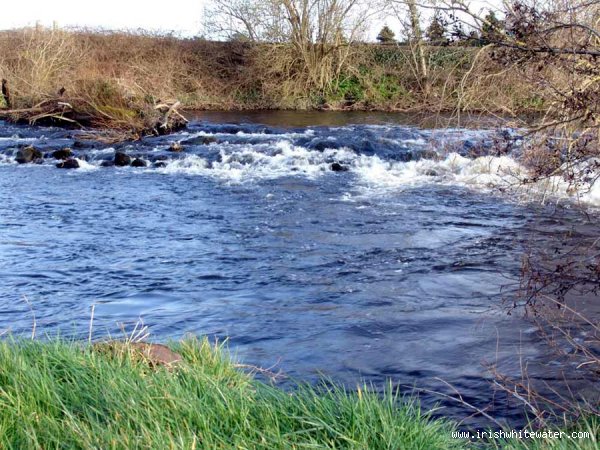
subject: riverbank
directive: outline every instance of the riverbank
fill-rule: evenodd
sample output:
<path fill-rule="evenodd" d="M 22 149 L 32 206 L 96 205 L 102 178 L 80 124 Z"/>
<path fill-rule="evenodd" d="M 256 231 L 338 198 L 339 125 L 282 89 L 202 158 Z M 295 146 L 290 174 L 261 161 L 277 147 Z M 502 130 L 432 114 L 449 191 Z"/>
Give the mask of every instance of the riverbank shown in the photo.
<path fill-rule="evenodd" d="M 72 120 L 97 127 L 139 131 L 152 130 L 159 119 L 156 108 L 160 105 L 177 103 L 184 110 L 254 110 L 259 109 L 424 112 L 439 113 L 445 111 L 477 112 L 484 111 L 510 116 L 539 111 L 544 107 L 544 98 L 522 82 L 518 73 L 501 68 L 480 48 L 456 46 L 428 48 L 430 89 L 426 96 L 420 87 L 420 80 L 412 66 L 413 57 L 408 47 L 392 45 L 360 44 L 353 46 L 341 70 L 326 87 L 317 88 L 302 81 L 302 73 L 286 60 L 289 50 L 286 45 L 256 44 L 241 41 L 217 42 L 197 38 L 189 39 L 140 33 L 111 32 L 34 28 L 0 32 L 0 78 L 4 79 L 9 94 L 0 105 L 17 110 L 34 109 L 26 118 L 33 121 L 53 115 L 56 119 L 65 108 L 77 110 L 65 122 L 73 125 Z M 38 111 L 41 105 L 53 105 L 51 110 Z"/>
<path fill-rule="evenodd" d="M 165 359 L 140 351 L 136 344 L 96 345 L 56 340 L 45 342 L 9 339 L 0 342 L 0 447 L 9 448 L 300 448 L 454 449 L 472 448 L 475 443 L 452 437 L 458 426 L 449 421 L 433 418 L 414 401 L 390 390 L 381 396 L 360 387 L 354 392 L 332 387 L 317 389 L 304 386 L 288 393 L 242 372 L 223 352 L 222 346 L 210 344 L 207 339 L 190 339 L 171 345 L 180 360 L 163 365 Z M 543 448 L 595 449 L 600 435 L 600 425 L 597 420 L 589 419 L 568 430 L 569 436 L 562 439 L 492 440 L 483 441 L 488 448 L 532 449 Z M 572 431 L 590 433 L 591 438 L 583 439 L 570 438 Z"/>
<path fill-rule="evenodd" d="M 224 357 L 220 348 L 204 340 L 191 339 L 172 346 L 184 359 L 174 367 L 151 367 L 147 359 L 127 350 L 115 351 L 63 341 L 42 342 L 5 341 L 0 344 L 0 448 L 255 448 L 368 448 L 461 449 L 461 443 L 450 438 L 455 425 L 439 420 L 433 420 L 412 401 L 402 401 L 397 393 L 388 393 L 381 398 L 365 389 L 354 393 L 332 388 L 319 392 L 306 386 L 289 393 L 256 380 L 235 368 L 234 364 Z"/>

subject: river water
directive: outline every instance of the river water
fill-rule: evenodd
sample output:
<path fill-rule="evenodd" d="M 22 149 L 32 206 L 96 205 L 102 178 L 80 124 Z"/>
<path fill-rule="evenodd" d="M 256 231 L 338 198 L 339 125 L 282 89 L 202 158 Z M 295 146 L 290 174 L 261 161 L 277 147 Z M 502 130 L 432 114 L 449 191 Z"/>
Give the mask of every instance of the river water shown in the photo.
<path fill-rule="evenodd" d="M 381 390 L 389 380 L 409 394 L 419 388 L 451 395 L 458 391 L 466 401 L 515 426 L 524 422 L 523 407 L 492 388 L 487 364 L 495 364 L 500 372 L 519 379 L 526 363 L 531 380 L 545 381 L 562 377 L 556 357 L 536 332 L 534 325 L 519 314 L 507 314 L 506 306 L 515 297 L 523 255 L 532 248 L 549 249 L 564 235 L 583 228 L 590 237 L 600 232 L 592 219 L 566 200 L 546 206 L 525 200 L 510 189 L 522 170 L 515 160 L 520 142 L 518 131 L 496 128 L 432 128 L 412 126 L 392 115 L 335 115 L 263 113 L 254 115 L 210 114 L 196 116 L 186 131 L 135 143 L 107 145 L 81 140 L 77 131 L 0 124 L 0 333 L 31 334 L 34 312 L 38 334 L 87 336 L 91 306 L 95 305 L 94 332 L 97 338 L 131 329 L 141 317 L 156 341 L 179 339 L 186 333 L 229 338 L 230 349 L 244 362 L 283 371 L 289 380 L 314 382 L 322 377 L 353 387 L 364 381 Z M 82 168 L 60 171 L 50 156 L 40 164 L 16 164 L 15 153 L 23 145 L 33 145 L 49 155 L 53 150 L 72 146 Z M 429 392 L 420 392 L 423 406 L 442 405 L 441 413 L 480 427 L 487 422 L 467 407 Z M 149 162 L 149 167 L 100 167 L 119 150 Z M 172 142 L 181 142 L 183 152 L 167 151 Z M 510 138 L 512 146 L 497 144 Z"/>

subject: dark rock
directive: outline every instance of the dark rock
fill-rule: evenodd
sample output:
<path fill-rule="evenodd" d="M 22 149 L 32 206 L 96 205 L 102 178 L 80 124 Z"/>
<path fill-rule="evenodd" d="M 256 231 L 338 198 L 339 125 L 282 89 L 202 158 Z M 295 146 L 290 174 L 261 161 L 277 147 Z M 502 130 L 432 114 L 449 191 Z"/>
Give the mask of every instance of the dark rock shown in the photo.
<path fill-rule="evenodd" d="M 72 147 L 76 149 L 93 149 L 100 146 L 100 145 L 97 141 L 87 140 L 77 140 L 73 142 Z"/>
<path fill-rule="evenodd" d="M 65 160 L 71 158 L 73 153 L 71 149 L 69 148 L 65 148 L 63 149 L 54 151 L 52 154 L 52 158 L 59 160 Z"/>
<path fill-rule="evenodd" d="M 35 162 L 39 162 L 43 157 L 42 152 L 32 146 L 29 146 L 18 150 L 15 160 L 20 164 L 23 164 Z"/>
<path fill-rule="evenodd" d="M 436 170 L 430 169 L 425 172 L 426 177 L 427 176 L 438 176 L 438 172 Z"/>
<path fill-rule="evenodd" d="M 80 166 L 77 160 L 73 158 L 69 158 L 65 160 L 56 164 L 57 169 L 58 168 L 67 169 L 78 169 Z"/>
<path fill-rule="evenodd" d="M 172 142 L 168 150 L 168 151 L 173 152 L 182 152 L 184 149 L 182 145 L 178 142 L 174 142 L 173 144 Z"/>
<path fill-rule="evenodd" d="M 111 161 L 107 160 L 105 161 L 104 161 L 100 164 L 102 168 L 103 167 L 114 167 L 115 165 L 114 161 Z"/>
<path fill-rule="evenodd" d="M 136 159 L 132 161 L 131 166 L 134 167 L 145 167 L 147 166 L 147 162 L 139 158 L 136 158 Z"/>
<path fill-rule="evenodd" d="M 313 149 L 314 150 L 322 152 L 327 149 L 337 149 L 341 147 L 341 144 L 337 143 L 336 141 L 330 140 L 319 140 L 321 141 L 314 142 L 310 144 L 309 148 Z"/>
<path fill-rule="evenodd" d="M 210 136 L 196 136 L 198 137 L 191 138 L 184 141 L 182 143 L 186 145 L 208 145 L 212 143 L 216 143 L 217 141 L 216 137 Z"/>
<path fill-rule="evenodd" d="M 330 167 L 332 171 L 337 172 L 344 172 L 349 170 L 349 168 L 337 162 L 333 162 Z"/>
<path fill-rule="evenodd" d="M 158 161 L 153 164 L 153 167 L 158 168 L 163 168 L 167 166 L 167 163 L 164 161 Z"/>
<path fill-rule="evenodd" d="M 208 145 L 212 143 L 216 143 L 217 141 L 217 139 L 215 137 L 211 136 L 204 136 L 202 137 L 201 138 L 201 144 L 204 145 Z"/>
<path fill-rule="evenodd" d="M 115 154 L 114 161 L 114 165 L 117 166 L 129 166 L 131 163 L 131 157 L 124 153 L 120 152 L 116 152 Z"/>
<path fill-rule="evenodd" d="M 170 159 L 170 155 L 165 155 L 164 153 L 162 154 L 148 154 L 144 155 L 145 160 L 152 163 L 158 161 L 162 161 L 166 159 Z"/>

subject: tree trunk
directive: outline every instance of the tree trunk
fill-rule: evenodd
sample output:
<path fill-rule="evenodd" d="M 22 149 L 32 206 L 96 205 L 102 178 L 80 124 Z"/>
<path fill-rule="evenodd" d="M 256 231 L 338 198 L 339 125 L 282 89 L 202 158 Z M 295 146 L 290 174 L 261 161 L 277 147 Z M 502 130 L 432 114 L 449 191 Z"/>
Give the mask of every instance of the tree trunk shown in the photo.
<path fill-rule="evenodd" d="M 420 81 L 422 90 L 426 97 L 429 96 L 431 90 L 429 77 L 428 76 L 428 69 L 424 47 L 422 31 L 420 26 L 418 8 L 415 0 L 406 0 L 409 11 L 411 26 L 416 53 L 417 65 L 419 69 L 421 79 Z"/>
<path fill-rule="evenodd" d="M 2 79 L 2 81 L 1 90 L 4 101 L 6 105 L 6 108 L 11 109 L 12 105 L 11 101 L 10 92 L 8 87 L 8 83 L 6 79 Z"/>

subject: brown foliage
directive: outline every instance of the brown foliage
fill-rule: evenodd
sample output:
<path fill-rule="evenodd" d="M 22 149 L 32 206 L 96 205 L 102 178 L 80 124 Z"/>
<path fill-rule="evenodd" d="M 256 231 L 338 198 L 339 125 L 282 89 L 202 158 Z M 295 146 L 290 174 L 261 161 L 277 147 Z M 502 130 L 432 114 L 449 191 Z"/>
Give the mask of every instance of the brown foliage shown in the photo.
<path fill-rule="evenodd" d="M 39 28 L 0 32 L 0 78 L 6 78 L 12 92 L 13 108 L 28 108 L 49 100 L 66 102 L 94 118 L 96 125 L 138 128 L 157 116 L 153 111 L 155 104 L 179 101 L 186 109 L 307 109 L 319 107 L 388 110 L 450 110 L 458 108 L 464 111 L 487 110 L 515 115 L 528 108 L 532 90 L 522 84 L 515 71 L 504 70 L 487 55 L 477 55 L 477 49 L 462 47 L 429 47 L 427 53 L 429 93 L 424 97 L 421 87 L 422 78 L 408 47 L 337 43 L 337 51 L 329 51 L 325 43 L 307 43 L 301 56 L 291 43 L 253 43 L 242 40 L 219 42 L 140 33 L 47 29 Z"/>

